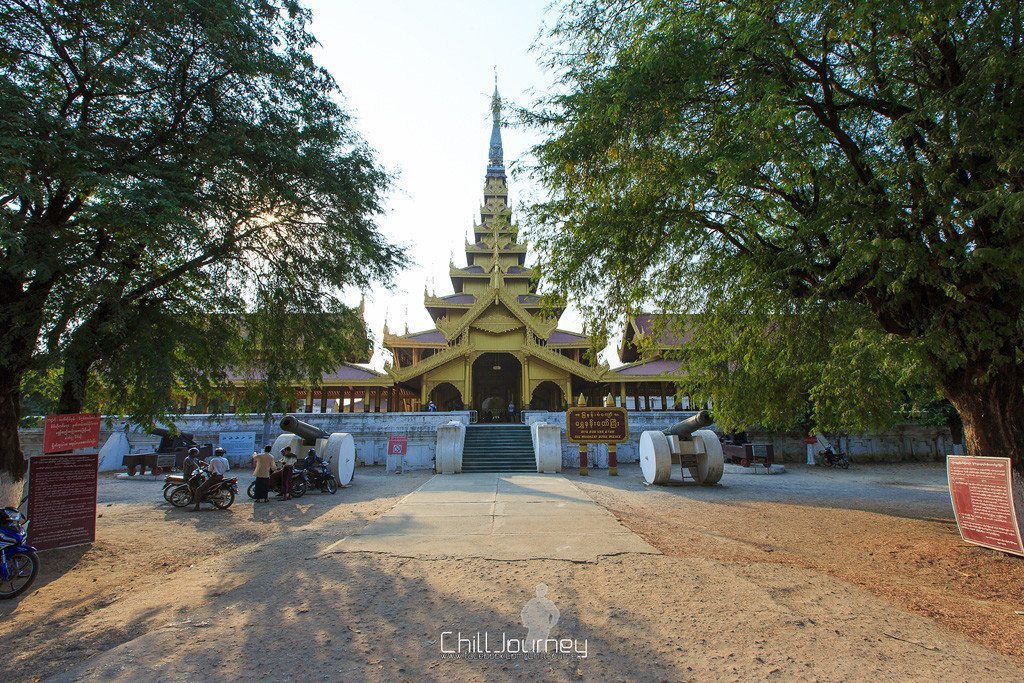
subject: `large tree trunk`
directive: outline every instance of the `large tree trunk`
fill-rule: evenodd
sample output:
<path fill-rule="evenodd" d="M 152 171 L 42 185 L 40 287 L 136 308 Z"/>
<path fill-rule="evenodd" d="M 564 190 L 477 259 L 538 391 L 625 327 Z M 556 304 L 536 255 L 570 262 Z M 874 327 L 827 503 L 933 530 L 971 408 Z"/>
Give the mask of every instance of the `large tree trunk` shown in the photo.
<path fill-rule="evenodd" d="M 20 444 L 18 429 L 21 415 L 20 375 L 8 368 L 0 368 L 0 506 L 17 506 L 21 500 L 27 466 Z"/>
<path fill-rule="evenodd" d="M 977 367 L 966 369 L 954 375 L 947 375 L 943 381 L 943 387 L 948 399 L 956 408 L 963 422 L 966 452 L 970 455 L 979 456 L 1010 457 L 1015 470 L 1024 477 L 1024 366 L 1016 363 L 1009 363 L 998 367 Z"/>
<path fill-rule="evenodd" d="M 21 448 L 18 430 L 21 416 L 21 383 L 25 372 L 29 369 L 43 319 L 44 303 L 50 292 L 51 283 L 35 283 L 26 290 L 22 281 L 16 278 L 1 278 L 0 283 L 0 390 L 0 506 L 18 506 L 20 502 L 28 465 Z"/>

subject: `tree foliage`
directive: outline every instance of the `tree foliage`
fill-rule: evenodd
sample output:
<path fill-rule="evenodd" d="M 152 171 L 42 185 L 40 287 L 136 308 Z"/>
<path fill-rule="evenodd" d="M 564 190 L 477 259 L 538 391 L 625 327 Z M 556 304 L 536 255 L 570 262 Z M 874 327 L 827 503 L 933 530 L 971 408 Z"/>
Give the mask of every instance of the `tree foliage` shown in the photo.
<path fill-rule="evenodd" d="M 567 6 L 549 39 L 551 64 L 561 74 L 561 88 L 529 117 L 549 135 L 536 149 L 539 177 L 552 199 L 533 208 L 533 238 L 544 253 L 547 278 L 570 293 L 593 300 L 592 315 L 615 314 L 655 302 L 667 310 L 701 313 L 708 355 L 687 355 L 697 384 L 720 393 L 719 409 L 739 422 L 789 420 L 801 400 L 811 399 L 816 420 L 839 426 L 859 414 L 883 411 L 898 398 L 891 388 L 938 385 L 964 418 L 968 448 L 977 453 L 1014 456 L 1024 464 L 1024 277 L 1024 134 L 1024 29 L 1019 2 L 960 0 L 823 2 L 598 0 Z M 741 407 L 747 388 L 759 397 L 760 417 Z M 777 388 L 783 408 L 766 398 L 764 386 Z"/>
<path fill-rule="evenodd" d="M 169 409 L 174 386 L 205 393 L 222 384 L 226 365 L 238 361 L 245 316 L 269 299 L 288 297 L 294 310 L 339 311 L 342 289 L 388 278 L 405 257 L 378 233 L 375 222 L 389 178 L 353 127 L 333 78 L 312 60 L 308 12 L 293 0 L 214 0 L 198 3 L 97 0 L 55 3 L 24 0 L 0 0 L 0 244 L 0 322 L 6 331 L 0 346 L 0 465 L 15 476 L 22 460 L 9 426 L 16 422 L 20 380 L 26 371 L 59 365 L 63 384 L 59 408 L 69 412 L 81 407 L 89 377 L 96 374 L 114 403 L 145 419 Z M 323 335 L 307 339 L 305 359 L 318 347 L 335 350 L 339 338 L 314 325 Z"/>

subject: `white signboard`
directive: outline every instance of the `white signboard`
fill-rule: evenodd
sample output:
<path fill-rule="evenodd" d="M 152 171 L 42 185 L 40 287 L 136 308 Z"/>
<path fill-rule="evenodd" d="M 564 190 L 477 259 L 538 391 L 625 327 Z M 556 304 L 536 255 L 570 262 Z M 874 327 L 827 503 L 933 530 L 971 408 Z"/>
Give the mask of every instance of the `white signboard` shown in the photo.
<path fill-rule="evenodd" d="M 224 449 L 228 460 L 233 465 L 238 465 L 247 463 L 253 454 L 255 449 L 256 433 L 249 430 L 249 432 L 221 432 L 219 438 L 219 446 Z"/>

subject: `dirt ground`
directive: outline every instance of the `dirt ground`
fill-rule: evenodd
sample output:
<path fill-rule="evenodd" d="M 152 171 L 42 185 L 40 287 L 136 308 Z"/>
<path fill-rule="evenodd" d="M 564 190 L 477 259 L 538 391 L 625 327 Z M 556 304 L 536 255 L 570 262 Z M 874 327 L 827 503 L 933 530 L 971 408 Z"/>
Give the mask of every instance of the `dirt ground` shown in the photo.
<path fill-rule="evenodd" d="M 1021 680 L 1024 670 L 1024 561 L 961 543 L 953 523 L 942 469 L 936 465 L 861 466 L 844 473 L 798 468 L 777 476 L 726 475 L 721 487 L 644 488 L 636 466 L 621 467 L 618 479 L 596 470 L 589 478 L 565 475 L 664 555 L 616 555 L 591 563 L 555 561 L 418 560 L 377 553 L 322 554 L 323 549 L 380 515 L 431 476 L 425 471 L 387 476 L 378 468 L 358 469 L 354 486 L 333 496 L 313 492 L 298 500 L 255 506 L 243 496 L 229 512 L 178 510 L 162 502 L 159 483 L 101 479 L 97 544 L 43 553 L 41 577 L 26 596 L 0 607 L 0 653 L 7 661 L 5 680 L 230 680 L 244 677 L 272 680 L 665 680 L 738 679 Z M 491 651 L 525 635 L 520 613 L 542 582 L 560 614 L 552 634 L 586 647 L 587 655 L 449 657 L 454 637 L 486 634 Z"/>

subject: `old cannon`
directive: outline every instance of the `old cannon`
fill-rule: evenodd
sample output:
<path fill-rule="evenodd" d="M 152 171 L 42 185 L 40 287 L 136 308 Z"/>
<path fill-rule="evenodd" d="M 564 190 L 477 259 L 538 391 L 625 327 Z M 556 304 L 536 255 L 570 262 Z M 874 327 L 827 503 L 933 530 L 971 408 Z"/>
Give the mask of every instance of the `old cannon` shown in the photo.
<path fill-rule="evenodd" d="M 193 434 L 182 432 L 172 433 L 170 429 L 154 428 L 148 433 L 161 437 L 155 452 L 129 453 L 123 456 L 122 464 L 127 467 L 129 476 L 134 476 L 138 467 L 139 474 L 145 474 L 147 467 L 155 475 L 170 469 L 181 469 L 188 449 L 193 446 L 198 447 Z M 201 457 L 205 458 L 212 454 L 212 446 L 200 447 Z"/>
<path fill-rule="evenodd" d="M 684 467 L 698 484 L 713 485 L 719 482 L 724 472 L 724 457 L 721 443 L 714 431 L 703 428 L 712 425 L 712 419 L 707 410 L 701 411 L 663 431 L 643 431 L 639 443 L 639 453 L 641 469 L 647 484 L 682 483 Z M 680 479 L 672 479 L 672 470 L 675 463 L 680 466 Z"/>
<path fill-rule="evenodd" d="M 286 446 L 290 446 L 294 455 L 301 460 L 310 448 L 314 448 L 322 459 L 329 464 L 331 471 L 339 485 L 346 486 L 351 482 L 354 474 L 355 450 L 353 437 L 347 433 L 328 433 L 318 427 L 302 421 L 291 415 L 287 415 L 280 421 L 280 427 L 285 433 L 277 437 L 271 450 L 276 459 Z"/>
<path fill-rule="evenodd" d="M 194 434 L 183 432 L 179 432 L 172 434 L 170 430 L 161 428 L 153 428 L 150 432 L 152 435 L 159 436 L 161 439 L 156 451 L 158 453 L 172 453 L 179 449 L 186 449 L 197 445 L 194 440 Z"/>

